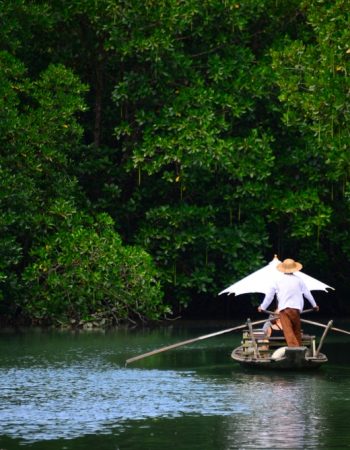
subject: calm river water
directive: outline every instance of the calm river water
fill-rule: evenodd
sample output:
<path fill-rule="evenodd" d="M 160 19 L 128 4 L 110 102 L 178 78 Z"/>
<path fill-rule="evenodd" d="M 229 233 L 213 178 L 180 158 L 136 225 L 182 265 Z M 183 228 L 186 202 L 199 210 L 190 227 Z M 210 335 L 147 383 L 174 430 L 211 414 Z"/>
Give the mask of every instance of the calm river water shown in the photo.
<path fill-rule="evenodd" d="M 350 337 L 332 332 L 322 350 L 329 356 L 329 363 L 317 371 L 310 373 L 298 373 L 248 372 L 229 359 L 230 351 L 240 343 L 240 334 L 236 333 L 220 336 L 141 360 L 127 367 L 123 365 L 127 358 L 159 347 L 233 326 L 236 324 L 201 323 L 183 324 L 177 323 L 172 326 L 147 329 L 83 332 L 26 330 L 16 331 L 0 330 L 0 450 L 28 449 L 39 450 L 137 450 L 316 449 L 335 449 L 350 448 Z M 335 326 L 350 329 L 350 323 L 335 321 Z M 313 329 L 315 334 L 320 335 L 321 331 Z"/>

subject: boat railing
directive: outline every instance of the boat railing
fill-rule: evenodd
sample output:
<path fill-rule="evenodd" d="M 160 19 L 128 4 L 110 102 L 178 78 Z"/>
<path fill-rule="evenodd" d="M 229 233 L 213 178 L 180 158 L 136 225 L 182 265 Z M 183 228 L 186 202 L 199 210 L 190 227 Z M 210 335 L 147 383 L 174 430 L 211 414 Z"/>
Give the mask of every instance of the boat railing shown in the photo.
<path fill-rule="evenodd" d="M 248 329 L 243 331 L 242 342 L 242 356 L 252 357 L 260 359 L 269 359 L 274 352 L 279 348 L 288 346 L 284 337 L 267 337 L 263 329 L 258 329 L 250 330 Z M 316 357 L 317 354 L 316 349 L 316 336 L 306 334 L 302 333 L 302 345 L 308 348 L 308 356 L 312 357 Z"/>

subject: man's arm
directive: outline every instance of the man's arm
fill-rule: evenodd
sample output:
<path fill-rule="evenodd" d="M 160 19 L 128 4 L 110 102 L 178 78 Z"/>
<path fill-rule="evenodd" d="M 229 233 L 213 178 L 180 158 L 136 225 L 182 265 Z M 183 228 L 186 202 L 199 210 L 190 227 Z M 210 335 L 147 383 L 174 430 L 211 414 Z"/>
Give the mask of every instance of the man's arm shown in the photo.
<path fill-rule="evenodd" d="M 272 287 L 266 294 L 263 301 L 259 307 L 258 306 L 258 311 L 261 312 L 267 309 L 271 303 L 275 295 L 276 291 L 275 287 Z"/>
<path fill-rule="evenodd" d="M 309 289 L 307 287 L 303 281 L 302 282 L 302 293 L 307 300 L 309 301 L 313 308 L 314 309 L 317 311 L 319 310 L 319 306 L 317 305 L 315 300 Z"/>

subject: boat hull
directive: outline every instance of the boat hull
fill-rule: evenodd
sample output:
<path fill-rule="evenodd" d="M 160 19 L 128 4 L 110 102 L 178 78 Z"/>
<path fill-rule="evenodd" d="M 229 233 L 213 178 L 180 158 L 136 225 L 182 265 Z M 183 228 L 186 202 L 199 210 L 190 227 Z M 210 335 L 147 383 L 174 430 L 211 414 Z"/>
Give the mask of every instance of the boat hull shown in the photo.
<path fill-rule="evenodd" d="M 309 356 L 309 352 L 307 347 L 285 347 L 285 353 L 278 357 L 273 357 L 273 355 L 263 358 L 252 355 L 246 355 L 244 347 L 242 346 L 234 349 L 231 355 L 232 359 L 236 361 L 245 367 L 258 369 L 297 370 L 304 370 L 317 369 L 329 360 L 327 358 L 324 354 L 320 353 L 316 356 Z"/>

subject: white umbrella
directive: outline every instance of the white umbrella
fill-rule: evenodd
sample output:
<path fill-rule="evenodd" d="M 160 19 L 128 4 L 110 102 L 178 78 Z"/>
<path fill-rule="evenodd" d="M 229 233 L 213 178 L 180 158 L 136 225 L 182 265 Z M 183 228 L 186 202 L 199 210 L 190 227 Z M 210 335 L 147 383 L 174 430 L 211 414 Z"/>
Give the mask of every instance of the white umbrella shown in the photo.
<path fill-rule="evenodd" d="M 232 294 L 239 295 L 249 293 L 261 293 L 266 294 L 271 287 L 271 284 L 281 276 L 284 275 L 275 268 L 281 262 L 275 254 L 274 259 L 269 264 L 238 281 L 219 293 L 219 295 L 224 294 Z M 295 275 L 302 278 L 309 290 L 319 290 L 326 291 L 333 288 L 298 270 Z"/>

